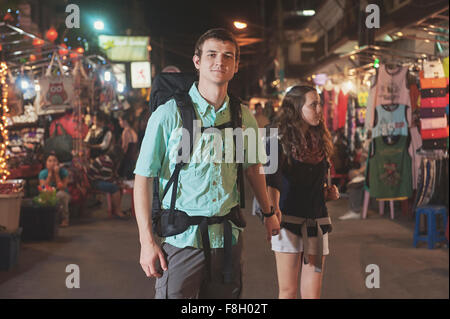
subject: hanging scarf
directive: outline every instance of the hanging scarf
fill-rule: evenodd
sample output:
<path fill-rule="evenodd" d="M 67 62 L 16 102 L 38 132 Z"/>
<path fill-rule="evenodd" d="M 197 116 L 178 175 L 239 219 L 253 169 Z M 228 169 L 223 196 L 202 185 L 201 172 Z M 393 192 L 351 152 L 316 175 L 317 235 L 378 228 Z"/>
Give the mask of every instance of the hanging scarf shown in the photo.
<path fill-rule="evenodd" d="M 315 131 L 308 130 L 302 144 L 296 147 L 292 146 L 291 152 L 294 159 L 303 163 L 316 164 L 322 161 L 324 157 L 324 154 L 320 140 L 320 136 Z"/>

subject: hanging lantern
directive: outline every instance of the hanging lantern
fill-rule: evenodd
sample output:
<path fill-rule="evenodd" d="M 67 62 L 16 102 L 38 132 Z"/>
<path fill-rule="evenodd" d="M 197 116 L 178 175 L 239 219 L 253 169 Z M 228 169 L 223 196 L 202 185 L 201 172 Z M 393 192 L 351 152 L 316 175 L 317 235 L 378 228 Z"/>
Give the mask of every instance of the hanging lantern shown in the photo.
<path fill-rule="evenodd" d="M 75 52 L 71 52 L 69 56 L 71 59 L 75 59 L 78 58 L 78 54 Z"/>
<path fill-rule="evenodd" d="M 44 40 L 39 38 L 34 38 L 32 44 L 34 44 L 32 45 L 36 47 L 38 46 L 42 46 L 44 44 Z"/>
<path fill-rule="evenodd" d="M 68 52 L 67 45 L 65 44 L 61 44 L 60 47 L 61 47 L 58 51 L 59 55 L 63 56 L 67 55 L 69 51 Z"/>
<path fill-rule="evenodd" d="M 76 50 L 76 52 L 80 54 L 81 56 L 84 52 L 84 49 L 82 47 L 78 47 Z"/>
<path fill-rule="evenodd" d="M 7 13 L 3 18 L 4 21 L 7 22 L 13 22 L 14 20 L 13 16 L 9 13 Z"/>
<path fill-rule="evenodd" d="M 57 30 L 56 32 L 55 28 L 51 27 L 46 33 L 46 37 L 49 41 L 53 42 L 57 39 L 58 35 Z"/>
<path fill-rule="evenodd" d="M 32 62 L 36 61 L 36 56 L 33 54 L 31 54 L 29 60 Z"/>

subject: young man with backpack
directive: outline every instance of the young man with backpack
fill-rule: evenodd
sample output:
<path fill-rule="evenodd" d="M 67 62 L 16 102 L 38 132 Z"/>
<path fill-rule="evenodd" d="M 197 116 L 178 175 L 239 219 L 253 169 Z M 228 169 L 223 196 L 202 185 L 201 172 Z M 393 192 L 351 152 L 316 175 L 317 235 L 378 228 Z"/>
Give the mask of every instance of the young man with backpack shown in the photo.
<path fill-rule="evenodd" d="M 134 199 L 141 249 L 140 263 L 147 277 L 157 277 L 155 298 L 239 298 L 242 289 L 241 276 L 242 230 L 245 225 L 240 210 L 244 203 L 243 171 L 247 177 L 262 208 L 268 240 L 279 232 L 279 216 L 274 214 L 268 200 L 264 174 L 259 170 L 266 159 L 258 131 L 258 125 L 248 108 L 242 106 L 237 99 L 227 94 L 228 84 L 238 70 L 239 56 L 239 47 L 233 35 L 225 29 L 212 29 L 203 34 L 197 42 L 193 61 L 199 75 L 199 81 L 193 83 L 181 74 L 162 74 L 154 81 L 150 102 L 157 105 L 148 122 L 135 172 Z M 206 134 L 209 127 L 221 133 L 230 128 L 242 128 L 247 139 L 237 133 L 233 138 L 234 162 L 225 161 L 194 160 L 211 143 L 213 134 Z M 184 137 L 173 133 L 181 128 L 189 134 L 189 160 L 173 160 L 182 151 L 179 147 Z M 198 139 L 194 132 L 194 119 L 201 122 L 201 133 Z M 239 145 L 243 147 L 243 161 L 238 161 Z M 164 240 L 160 247 L 155 240 L 154 232 Z M 253 140 L 245 134 L 247 130 L 253 130 L 255 136 Z M 153 183 L 153 200 L 150 200 L 150 190 Z M 226 148 L 229 144 L 225 137 L 225 143 L 219 147 Z M 215 156 L 215 149 L 207 153 Z M 251 156 L 255 149 L 258 156 Z M 153 214 L 150 219 L 150 206 Z"/>

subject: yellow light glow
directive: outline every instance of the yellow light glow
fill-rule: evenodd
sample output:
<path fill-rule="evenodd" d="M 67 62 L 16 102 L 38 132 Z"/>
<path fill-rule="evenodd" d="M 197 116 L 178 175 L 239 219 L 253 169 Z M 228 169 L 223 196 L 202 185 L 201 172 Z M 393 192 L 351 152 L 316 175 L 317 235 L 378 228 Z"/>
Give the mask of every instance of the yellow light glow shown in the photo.
<path fill-rule="evenodd" d="M 234 21 L 234 23 L 233 23 L 235 27 L 236 28 L 241 30 L 242 29 L 248 28 L 246 27 L 248 26 L 247 23 L 240 21 Z"/>

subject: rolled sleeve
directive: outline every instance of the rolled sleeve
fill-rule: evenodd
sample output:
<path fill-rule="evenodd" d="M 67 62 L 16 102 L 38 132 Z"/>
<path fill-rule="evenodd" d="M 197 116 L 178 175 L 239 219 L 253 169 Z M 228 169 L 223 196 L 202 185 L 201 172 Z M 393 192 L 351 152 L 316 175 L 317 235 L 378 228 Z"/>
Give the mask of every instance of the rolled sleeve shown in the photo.
<path fill-rule="evenodd" d="M 244 149 L 245 151 L 243 167 L 244 170 L 256 164 L 264 164 L 267 162 L 267 158 L 264 145 L 262 139 L 264 135 L 260 134 L 259 127 L 255 118 L 247 107 L 242 106 L 242 116 L 244 128 Z M 246 132 L 249 133 L 247 130 L 250 130 L 254 132 L 253 137 L 251 134 L 247 135 Z M 256 139 L 253 138 L 255 135 Z"/>
<path fill-rule="evenodd" d="M 178 113 L 176 104 L 174 100 L 170 100 L 166 103 L 158 107 L 156 111 L 152 114 L 148 121 L 145 133 L 134 173 L 146 177 L 156 177 L 159 175 L 166 152 L 171 132 L 177 127 Z"/>

